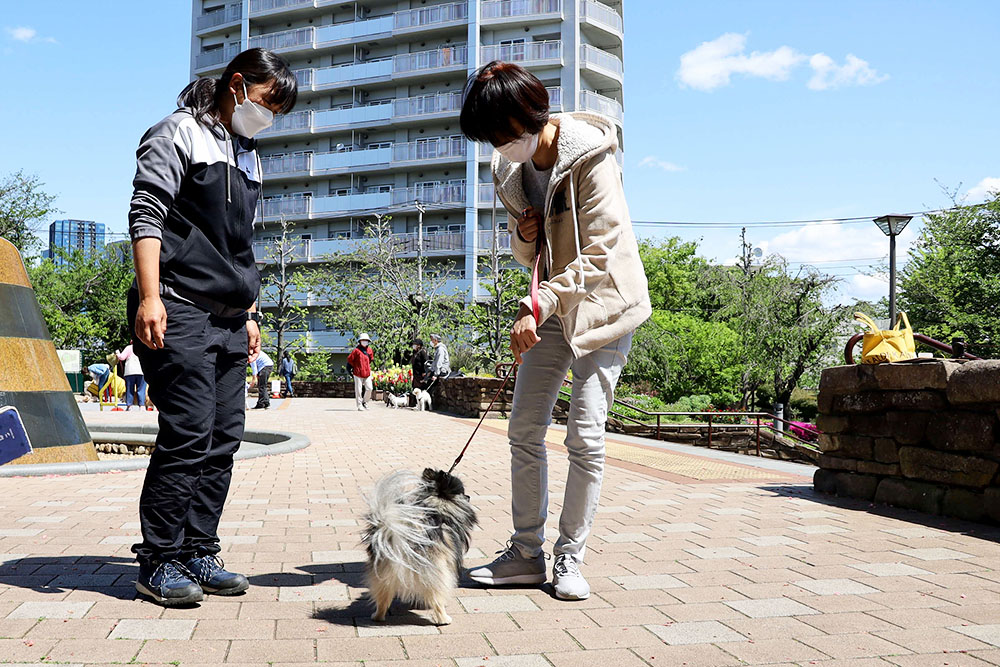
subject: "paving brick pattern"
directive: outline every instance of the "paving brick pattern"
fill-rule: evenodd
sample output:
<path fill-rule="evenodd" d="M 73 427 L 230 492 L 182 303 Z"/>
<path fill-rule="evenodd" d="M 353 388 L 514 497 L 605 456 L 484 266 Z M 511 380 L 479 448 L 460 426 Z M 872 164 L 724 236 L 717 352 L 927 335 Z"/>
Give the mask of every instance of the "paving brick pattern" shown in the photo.
<path fill-rule="evenodd" d="M 361 577 L 364 554 L 358 544 L 360 497 L 379 475 L 398 468 L 447 467 L 470 431 L 471 420 L 376 406 L 368 413 L 356 413 L 350 400 L 297 399 L 265 413 L 250 412 L 249 425 L 305 432 L 314 445 L 294 454 L 239 462 L 221 529 L 226 565 L 250 575 L 252 587 L 245 596 L 210 599 L 193 609 L 166 610 L 135 598 L 130 546 L 137 538 L 136 507 L 143 473 L 0 480 L 0 663 L 91 665 L 118 663 L 299 667 L 311 664 L 428 667 L 715 666 L 751 664 L 893 667 L 1000 665 L 1000 530 L 814 495 L 808 480 L 689 454 L 652 455 L 616 441 L 584 570 L 594 590 L 590 599 L 575 603 L 558 602 L 545 587 L 489 590 L 464 582 L 449 609 L 454 624 L 435 628 L 424 611 L 395 604 L 387 624 L 373 624 Z M 477 438 L 459 470 L 483 521 L 468 561 L 478 565 L 504 546 L 509 533 L 509 455 L 501 422 L 491 422 Z M 561 446 L 553 445 L 550 460 L 552 488 L 550 535 L 555 535 L 567 467 Z M 87 414 L 97 421 L 152 422 L 150 413 Z"/>

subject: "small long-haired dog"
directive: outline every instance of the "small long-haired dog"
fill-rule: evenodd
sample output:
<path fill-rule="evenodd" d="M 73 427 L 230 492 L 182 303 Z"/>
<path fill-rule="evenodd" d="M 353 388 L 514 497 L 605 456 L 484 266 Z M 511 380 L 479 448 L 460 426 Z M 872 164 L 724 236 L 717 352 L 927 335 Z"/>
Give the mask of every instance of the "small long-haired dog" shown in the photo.
<path fill-rule="evenodd" d="M 385 402 L 388 407 L 392 407 L 393 409 L 397 409 L 401 407 L 406 407 L 408 404 L 408 396 L 405 395 L 401 396 L 397 396 L 387 391 L 385 394 Z"/>
<path fill-rule="evenodd" d="M 418 411 L 431 410 L 432 406 L 431 396 L 429 392 L 416 387 L 412 392 L 416 399 L 416 408 Z"/>
<path fill-rule="evenodd" d="M 451 623 L 446 607 L 451 598 L 463 566 L 463 557 L 469 547 L 471 531 L 479 522 L 460 479 L 445 472 L 428 468 L 419 477 L 413 472 L 404 470 L 393 472 L 380 479 L 367 499 L 369 510 L 365 516 L 362 540 L 368 554 L 366 581 L 375 609 L 373 621 L 383 621 L 393 599 L 398 598 L 406 603 L 423 603 L 431 612 L 432 621 L 439 626 Z"/>

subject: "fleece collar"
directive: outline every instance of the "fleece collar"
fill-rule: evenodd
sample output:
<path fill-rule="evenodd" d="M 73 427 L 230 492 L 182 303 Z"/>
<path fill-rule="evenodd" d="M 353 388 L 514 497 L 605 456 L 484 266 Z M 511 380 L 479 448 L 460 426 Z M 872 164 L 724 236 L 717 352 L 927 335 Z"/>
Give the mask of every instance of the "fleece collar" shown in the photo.
<path fill-rule="evenodd" d="M 545 199 L 546 209 L 554 191 L 561 181 L 576 168 L 589 159 L 606 150 L 616 150 L 618 145 L 616 132 L 612 123 L 600 115 L 588 112 L 569 112 L 560 114 L 554 114 L 553 118 L 559 122 L 559 133 L 557 139 L 557 160 L 552 170 Z M 522 183 L 523 164 L 512 162 L 494 150 L 491 165 L 498 196 L 511 213 L 517 215 L 529 205 Z"/>

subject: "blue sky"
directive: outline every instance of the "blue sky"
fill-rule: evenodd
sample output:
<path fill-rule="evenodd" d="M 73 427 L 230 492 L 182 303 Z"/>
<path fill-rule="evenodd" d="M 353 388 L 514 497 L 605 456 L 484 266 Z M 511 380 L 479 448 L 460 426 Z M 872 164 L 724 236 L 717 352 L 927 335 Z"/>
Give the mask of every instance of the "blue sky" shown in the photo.
<path fill-rule="evenodd" d="M 996 29 L 1000 22 L 1000 4 L 991 0 L 935 1 L 733 1 L 626 0 L 626 188 L 634 221 L 728 222 L 825 219 L 922 210 L 949 204 L 935 180 L 979 200 L 988 186 L 1000 186 L 1000 94 L 995 67 L 1000 58 Z M 172 109 L 175 95 L 188 81 L 190 2 L 127 2 L 94 0 L 83 13 L 67 0 L 42 3 L 0 0 L 0 59 L 8 81 L 0 114 L 0 174 L 22 169 L 40 175 L 65 216 L 99 220 L 115 232 L 125 232 L 135 145 L 145 129 Z M 885 282 L 859 273 L 887 253 L 887 240 L 870 224 L 751 229 L 751 240 L 768 252 L 779 252 L 793 262 L 812 262 L 844 277 L 843 297 L 876 297 L 886 292 Z M 739 229 L 639 226 L 640 236 L 672 234 L 702 241 L 702 253 L 723 262 L 736 255 Z M 920 227 L 916 220 L 900 239 L 903 248 Z"/>

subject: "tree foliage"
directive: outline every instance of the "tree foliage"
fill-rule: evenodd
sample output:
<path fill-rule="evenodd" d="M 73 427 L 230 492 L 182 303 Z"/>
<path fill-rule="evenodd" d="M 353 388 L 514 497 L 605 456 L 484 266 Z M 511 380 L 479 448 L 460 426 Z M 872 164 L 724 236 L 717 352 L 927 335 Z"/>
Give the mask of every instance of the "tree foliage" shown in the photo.
<path fill-rule="evenodd" d="M 63 262 L 58 265 L 50 259 L 28 262 L 28 273 L 55 346 L 60 349 L 81 349 L 85 364 L 104 359 L 107 354 L 123 347 L 131 341 L 132 335 L 126 312 L 127 293 L 133 281 L 134 273 L 131 255 L 105 252 L 95 254 L 76 251 L 56 250 Z"/>
<path fill-rule="evenodd" d="M 45 220 L 57 210 L 52 206 L 56 198 L 43 191 L 43 185 L 37 176 L 18 171 L 3 178 L 0 182 L 0 237 L 6 238 L 25 256 L 29 255 L 38 245 L 36 234 L 40 231 Z"/>
<path fill-rule="evenodd" d="M 314 269 L 309 279 L 314 295 L 330 303 L 321 310 L 322 319 L 331 327 L 345 335 L 367 332 L 372 336 L 377 360 L 383 363 L 399 363 L 408 358 L 411 340 L 425 332 L 439 332 L 445 335 L 461 337 L 466 333 L 460 325 L 464 308 L 464 293 L 449 291 L 447 285 L 454 267 L 453 263 L 435 264 L 433 269 L 424 271 L 422 281 L 418 275 L 417 259 L 402 256 L 407 250 L 392 233 L 388 218 L 377 216 L 367 229 L 366 237 L 359 240 L 353 250 L 328 256 L 322 265 Z"/>
<path fill-rule="evenodd" d="M 308 303 L 300 298 L 311 292 L 313 274 L 293 266 L 294 261 L 304 248 L 303 242 L 290 235 L 294 225 L 282 216 L 278 222 L 281 233 L 265 250 L 263 257 L 257 257 L 270 265 L 262 271 L 261 292 L 261 301 L 275 306 L 268 308 L 262 323 L 262 334 L 266 343 L 274 345 L 277 359 L 281 358 L 284 351 L 295 352 L 303 347 L 305 340 L 301 337 L 288 341 L 289 331 L 304 329 L 309 313 Z"/>
<path fill-rule="evenodd" d="M 983 357 L 1000 355 L 1000 252 L 1000 194 L 982 205 L 960 206 L 926 217 L 919 237 L 909 251 L 909 259 L 900 273 L 900 304 L 916 331 L 948 343 L 954 337 L 965 337 L 972 353 Z"/>

